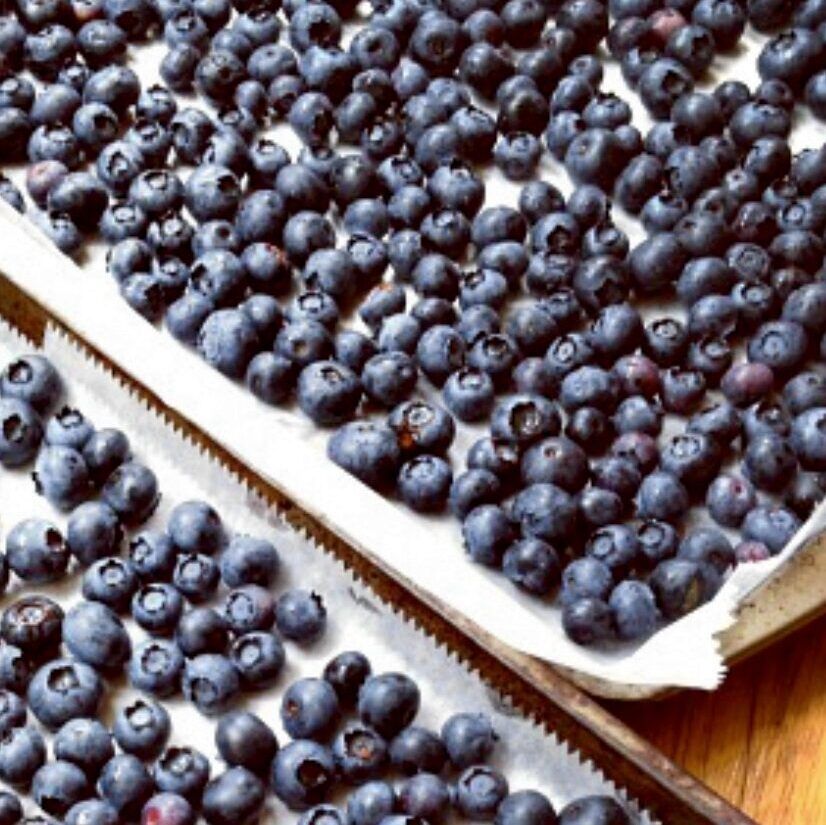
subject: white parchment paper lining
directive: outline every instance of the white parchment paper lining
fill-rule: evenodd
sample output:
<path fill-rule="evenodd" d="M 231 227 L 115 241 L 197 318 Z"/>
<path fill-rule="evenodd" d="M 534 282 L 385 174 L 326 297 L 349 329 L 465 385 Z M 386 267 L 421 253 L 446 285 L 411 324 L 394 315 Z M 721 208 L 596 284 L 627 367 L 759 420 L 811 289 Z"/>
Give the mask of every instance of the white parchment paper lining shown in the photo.
<path fill-rule="evenodd" d="M 322 594 L 328 609 L 328 631 L 318 644 L 305 648 L 287 642 L 287 665 L 278 685 L 244 703 L 274 727 L 281 743 L 287 741 L 279 720 L 280 693 L 290 681 L 303 676 L 318 676 L 329 657 L 345 649 L 361 649 L 371 660 L 375 672 L 399 669 L 413 676 L 422 690 L 422 708 L 416 722 L 437 729 L 449 714 L 462 710 L 481 710 L 491 715 L 501 739 L 492 762 L 507 775 L 512 789 L 540 787 L 558 807 L 586 793 L 617 793 L 593 765 L 582 760 L 572 749 L 510 707 L 436 642 L 381 602 L 346 571 L 340 563 L 286 523 L 217 462 L 179 434 L 58 332 L 48 331 L 42 350 L 58 368 L 67 386 L 66 401 L 82 410 L 98 426 L 120 427 L 129 437 L 136 457 L 158 474 L 163 499 L 147 526 L 163 528 L 169 510 L 178 502 L 197 497 L 213 503 L 230 530 L 268 537 L 281 552 L 282 568 L 274 590 L 296 586 L 315 589 Z M 22 518 L 37 516 L 50 519 L 64 529 L 66 518 L 36 494 L 28 471 L 0 471 L 0 538 Z M 214 761 L 213 774 L 221 770 L 213 740 L 213 724 L 182 699 L 163 700 L 173 719 L 171 744 L 195 746 Z M 0 322 L 0 366 L 33 347 Z M 65 609 L 80 598 L 78 572 L 59 584 L 37 589 L 57 597 Z M 128 687 L 111 687 L 104 715 L 108 719 L 135 694 Z M 294 821 L 298 818 L 270 796 L 265 821 Z M 126 620 L 134 642 L 144 634 L 133 622 Z M 635 811 L 635 822 L 653 821 Z M 17 583 L 9 596 L 25 589 Z"/>

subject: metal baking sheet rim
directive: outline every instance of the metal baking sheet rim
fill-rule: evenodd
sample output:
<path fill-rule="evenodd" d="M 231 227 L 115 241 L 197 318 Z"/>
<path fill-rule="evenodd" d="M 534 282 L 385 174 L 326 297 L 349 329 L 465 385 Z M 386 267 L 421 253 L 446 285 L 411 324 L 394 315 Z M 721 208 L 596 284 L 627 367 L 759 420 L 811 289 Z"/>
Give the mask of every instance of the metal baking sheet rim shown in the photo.
<path fill-rule="evenodd" d="M 825 534 L 813 537 L 766 582 L 747 598 L 737 610 L 734 622 L 718 635 L 720 651 L 727 666 L 746 658 L 826 612 L 826 556 L 821 551 L 826 541 Z M 681 689 L 617 682 L 592 676 L 562 665 L 546 663 L 508 646 L 510 663 L 524 673 L 527 662 L 535 679 L 536 665 L 562 673 L 577 686 L 595 696 L 606 699 L 632 701 L 663 698 Z M 359 553 L 436 608 L 438 612 L 455 622 L 458 615 L 440 600 L 399 573 L 340 525 L 327 518 L 324 513 L 267 478 L 266 482 Z M 28 290 L 26 284 L 0 269 L 0 278 L 26 295 L 42 314 L 41 322 L 48 320 L 56 322 L 94 350 L 99 351 L 59 308 Z M 5 223 L 12 233 L 23 229 L 30 236 L 38 231 L 22 219 L 17 227 L 14 218 L 0 213 L 0 226 Z M 132 382 L 150 395 L 158 397 L 154 391 L 145 387 L 117 358 L 113 360 Z M 210 440 L 221 440 L 207 432 L 183 410 L 169 406 Z M 6 307 L 0 299 L 0 311 L 14 324 L 14 307 Z M 232 453 L 231 447 L 222 443 L 223 448 Z M 108 361 L 109 353 L 101 353 Z"/>

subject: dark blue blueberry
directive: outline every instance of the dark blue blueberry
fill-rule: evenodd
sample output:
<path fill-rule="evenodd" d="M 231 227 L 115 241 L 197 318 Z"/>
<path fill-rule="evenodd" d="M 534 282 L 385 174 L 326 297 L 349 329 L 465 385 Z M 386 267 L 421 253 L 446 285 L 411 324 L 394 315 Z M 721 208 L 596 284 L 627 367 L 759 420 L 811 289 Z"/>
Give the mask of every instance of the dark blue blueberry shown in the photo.
<path fill-rule="evenodd" d="M 739 527 L 744 517 L 756 504 L 756 498 L 754 490 L 749 481 L 738 476 L 724 474 L 717 477 L 709 486 L 706 496 L 706 503 L 709 513 L 716 522 L 722 526 L 732 528 Z"/>
<path fill-rule="evenodd" d="M 145 530 L 139 533 L 130 540 L 129 547 L 129 559 L 133 569 L 141 579 L 148 582 L 165 580 L 169 581 L 175 566 L 176 556 L 176 549 L 168 535 L 158 531 Z"/>
<path fill-rule="evenodd" d="M 169 747 L 155 763 L 153 769 L 153 778 L 158 789 L 163 792 L 176 794 L 194 802 L 200 801 L 202 792 L 208 781 L 210 772 L 210 764 L 206 757 L 197 750 L 187 747 Z"/>
<path fill-rule="evenodd" d="M 240 636 L 233 642 L 230 652 L 230 657 L 245 687 L 255 690 L 270 686 L 278 677 L 283 667 L 285 656 L 283 646 L 277 636 L 271 633 L 262 631 L 254 631 Z"/>
<path fill-rule="evenodd" d="M 131 610 L 132 615 L 136 622 L 148 632 L 154 635 L 168 635 L 172 633 L 177 625 L 183 609 L 183 600 L 179 591 L 170 584 L 162 582 L 156 582 L 142 587 L 133 595 Z"/>
<path fill-rule="evenodd" d="M 493 819 L 500 804 L 508 793 L 508 783 L 504 776 L 492 768 L 482 765 L 470 766 L 462 773 L 457 782 L 455 803 L 462 815 L 474 820 L 488 820 Z"/>
<path fill-rule="evenodd" d="M 717 529 L 708 527 L 700 527 L 692 530 L 685 535 L 680 544 L 678 551 L 678 558 L 685 559 L 704 565 L 711 565 L 721 576 L 736 562 L 732 546 L 727 537 Z"/>
<path fill-rule="evenodd" d="M 116 512 L 123 523 L 133 525 L 143 522 L 154 510 L 159 499 L 159 495 L 156 476 L 150 469 L 138 462 L 130 460 L 119 465 L 108 477 L 102 488 L 101 495 L 103 500 Z"/>
<path fill-rule="evenodd" d="M 24 726 L 26 722 L 26 705 L 23 699 L 17 694 L 6 688 L 0 689 L 0 731 L 4 737 L 10 730 Z"/>
<path fill-rule="evenodd" d="M 328 444 L 328 455 L 332 461 L 370 486 L 376 489 L 388 489 L 395 479 L 401 455 L 395 433 L 388 427 L 368 422 L 359 421 L 347 424 L 334 433 Z"/>
<path fill-rule="evenodd" d="M 129 679 L 134 687 L 160 697 L 170 696 L 179 690 L 184 666 L 184 658 L 178 646 L 171 641 L 159 639 L 150 639 L 135 649 L 129 666 Z"/>
<path fill-rule="evenodd" d="M 623 808 L 610 796 L 584 796 L 566 805 L 559 813 L 559 825 L 589 825 L 589 823 L 604 823 L 604 825 L 627 825 L 631 821 Z"/>
<path fill-rule="evenodd" d="M 640 486 L 637 502 L 637 513 L 644 518 L 651 518 L 669 522 L 680 520 L 685 514 L 689 506 L 689 498 L 685 487 L 680 480 L 671 472 L 655 471 L 644 478 Z"/>
<path fill-rule="evenodd" d="M 240 677 L 230 660 L 221 654 L 201 654 L 186 662 L 182 684 L 184 696 L 196 706 L 198 710 L 207 715 L 214 715 L 223 713 L 235 699 L 240 689 Z"/>
<path fill-rule="evenodd" d="M 212 557 L 201 554 L 180 554 L 177 559 L 172 577 L 172 583 L 179 592 L 192 603 L 199 603 L 207 600 L 213 595 L 218 585 L 220 576 L 218 565 Z"/>
<path fill-rule="evenodd" d="M 114 749 L 111 733 L 99 720 L 88 718 L 76 718 L 68 721 L 58 730 L 53 739 L 53 748 L 56 759 L 72 763 L 82 769 L 90 779 L 94 779 L 106 762 L 114 756 Z"/>
<path fill-rule="evenodd" d="M 347 819 L 354 825 L 376 825 L 392 815 L 395 808 L 396 798 L 394 789 L 384 781 L 376 780 L 357 787 L 347 798 Z"/>
<path fill-rule="evenodd" d="M 125 461 L 129 460 L 130 454 L 129 439 L 119 430 L 106 427 L 95 431 L 83 446 L 83 458 L 94 482 L 101 484 Z"/>
<path fill-rule="evenodd" d="M 228 629 L 223 618 L 213 608 L 199 607 L 187 611 L 182 615 L 175 634 L 175 639 L 181 651 L 187 658 L 191 658 L 202 653 L 223 653 L 226 649 L 229 637 Z"/>
<path fill-rule="evenodd" d="M 289 808 L 296 811 L 305 810 L 324 801 L 331 789 L 335 780 L 336 768 L 331 750 L 313 741 L 300 739 L 289 743 L 277 753 L 273 761 L 271 775 L 271 786 L 276 796 Z"/>
<path fill-rule="evenodd" d="M 65 659 L 56 659 L 42 666 L 34 675 L 28 687 L 27 696 L 30 709 L 42 724 L 51 729 L 57 729 L 70 719 L 82 717 L 95 717 L 103 692 L 103 685 L 94 669 L 83 663 Z"/>
<path fill-rule="evenodd" d="M 80 602 L 69 610 L 63 622 L 63 640 L 68 650 L 76 659 L 89 665 L 100 671 L 119 671 L 131 656 L 131 645 L 128 634 L 119 618 L 110 608 L 98 602 Z"/>
<path fill-rule="evenodd" d="M 323 633 L 326 627 L 326 609 L 320 595 L 314 592 L 297 589 L 285 591 L 278 599 L 275 606 L 275 621 L 280 634 L 286 638 L 299 643 L 308 643 L 317 640 Z"/>
<path fill-rule="evenodd" d="M 102 798 L 110 804 L 118 813 L 119 817 L 129 820 L 139 818 L 141 809 L 153 792 L 153 781 L 147 769 L 136 756 L 129 754 L 118 754 L 108 761 L 101 772 L 98 784 L 98 790 Z"/>
<path fill-rule="evenodd" d="M 25 582 L 40 583 L 58 580 L 65 574 L 69 560 L 69 552 L 62 535 L 54 525 L 49 522 L 38 519 L 27 519 L 14 526 L 7 534 L 5 556 L 10 569 Z"/>
<path fill-rule="evenodd" d="M 233 711 L 221 717 L 216 728 L 215 739 L 220 755 L 229 766 L 239 766 L 259 775 L 267 772 L 278 749 L 278 743 L 272 730 L 258 717 L 248 711 Z"/>
<path fill-rule="evenodd" d="M 18 787 L 27 787 L 38 770 L 46 761 L 46 746 L 42 736 L 34 727 L 28 726 L 11 729 L 0 741 L 0 778 L 10 785 Z"/>
<path fill-rule="evenodd" d="M 205 819 L 214 825 L 233 825 L 233 823 L 251 821 L 258 815 L 264 803 L 266 790 L 262 781 L 252 773 L 243 767 L 233 767 L 220 774 L 208 783 L 204 790 L 202 806 Z"/>
<path fill-rule="evenodd" d="M 257 630 L 269 630 L 272 626 L 274 618 L 274 609 L 273 600 L 268 590 L 258 585 L 244 585 L 229 592 L 223 605 L 223 617 L 228 627 L 233 631 L 239 634 Z"/>
<path fill-rule="evenodd" d="M 473 561 L 487 566 L 498 567 L 506 551 L 515 538 L 514 527 L 501 508 L 493 504 L 482 504 L 471 510 L 465 517 L 462 524 L 462 532 L 465 549 Z"/>
<path fill-rule="evenodd" d="M 447 500 L 452 480 L 452 473 L 449 465 L 444 459 L 430 455 L 423 454 L 416 456 L 405 463 L 400 470 L 398 480 L 398 490 L 400 498 L 409 506 L 418 512 L 437 512 L 443 509 Z"/>
<path fill-rule="evenodd" d="M 22 399 L 3 397 L 0 401 L 0 463 L 7 467 L 16 467 L 30 462 L 36 454 L 43 436 L 43 426 L 38 415 L 31 405 Z"/>
<path fill-rule="evenodd" d="M 110 556 L 93 562 L 84 575 L 83 579 L 82 590 L 84 598 L 101 603 L 118 612 L 122 612 L 126 610 L 131 602 L 132 596 L 138 584 L 138 579 L 130 563 L 119 558 Z"/>
<path fill-rule="evenodd" d="M 529 484 L 550 483 L 571 492 L 575 492 L 585 486 L 589 473 L 587 456 L 584 450 L 568 438 L 551 436 L 530 447 L 523 455 L 520 464 L 522 480 Z"/>
<path fill-rule="evenodd" d="M 89 793 L 88 780 L 82 770 L 72 763 L 59 760 L 53 760 L 40 767 L 32 778 L 31 794 L 35 801 L 45 812 L 54 816 L 63 816 L 74 805 L 86 797 Z"/>
<path fill-rule="evenodd" d="M 690 612 L 714 595 L 720 584 L 720 577 L 714 568 L 684 559 L 669 559 L 659 563 L 652 572 L 649 583 L 661 612 L 667 619 L 676 619 Z"/>
<path fill-rule="evenodd" d="M 155 758 L 162 752 L 170 733 L 171 725 L 169 714 L 162 706 L 153 700 L 140 698 L 123 707 L 116 713 L 112 728 L 115 740 L 120 748 L 126 753 L 133 754 L 143 759 L 148 760 Z"/>
<path fill-rule="evenodd" d="M 350 722 L 335 738 L 331 747 L 338 771 L 348 784 L 360 784 L 368 780 L 376 778 L 388 760 L 388 745 L 380 735 L 371 729 L 357 722 Z"/>

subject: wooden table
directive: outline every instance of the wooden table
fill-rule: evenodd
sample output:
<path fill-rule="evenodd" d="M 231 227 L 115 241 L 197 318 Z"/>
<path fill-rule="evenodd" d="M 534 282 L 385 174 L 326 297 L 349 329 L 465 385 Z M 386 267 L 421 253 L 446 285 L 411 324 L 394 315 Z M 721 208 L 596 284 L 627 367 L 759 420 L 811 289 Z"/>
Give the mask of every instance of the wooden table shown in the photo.
<path fill-rule="evenodd" d="M 662 701 L 637 704 L 610 703 L 610 709 L 664 753 L 763 825 L 823 825 L 826 821 L 826 616 L 736 667 L 729 674 L 722 687 L 714 693 L 684 692 Z"/>

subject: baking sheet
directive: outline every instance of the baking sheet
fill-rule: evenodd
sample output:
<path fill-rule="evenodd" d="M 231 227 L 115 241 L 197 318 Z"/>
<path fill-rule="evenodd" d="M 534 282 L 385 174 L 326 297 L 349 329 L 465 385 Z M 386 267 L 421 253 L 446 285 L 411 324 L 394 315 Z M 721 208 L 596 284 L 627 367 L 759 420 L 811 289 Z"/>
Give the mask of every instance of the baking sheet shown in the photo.
<path fill-rule="evenodd" d="M 525 787 L 541 788 L 557 807 L 587 793 L 616 793 L 594 766 L 584 762 L 565 744 L 524 718 L 433 641 L 355 581 L 337 560 L 291 527 L 213 459 L 174 430 L 58 332 L 48 331 L 42 350 L 60 372 L 67 387 L 66 401 L 81 410 L 98 426 L 119 427 L 129 436 L 135 456 L 157 472 L 163 497 L 157 510 L 146 526 L 162 528 L 172 507 L 180 501 L 201 497 L 214 505 L 230 530 L 268 537 L 279 549 L 283 566 L 274 587 L 277 593 L 294 585 L 320 591 L 328 609 L 328 630 L 319 643 L 304 648 L 285 641 L 288 662 L 277 686 L 241 702 L 273 726 L 282 744 L 288 740 L 279 722 L 280 692 L 295 678 L 319 674 L 327 660 L 341 650 L 360 649 L 370 658 L 375 672 L 401 670 L 411 675 L 422 689 L 422 707 L 416 722 L 436 729 L 447 716 L 460 710 L 478 710 L 489 713 L 501 738 L 491 762 L 506 774 L 513 790 Z M 35 492 L 28 470 L 0 470 L 0 539 L 21 519 L 34 516 L 48 518 L 64 530 L 66 518 Z M 164 702 L 173 720 L 171 744 L 194 745 L 213 760 L 213 776 L 221 769 L 213 742 L 213 721 L 201 716 L 192 706 L 179 697 Z M 58 599 L 64 609 L 80 599 L 78 570 L 63 582 L 37 589 Z M 0 327 L 0 367 L 32 347 L 2 323 Z M 114 711 L 136 694 L 129 688 L 111 685 L 102 718 L 110 723 Z M 299 818 L 270 796 L 264 822 L 293 821 Z M 635 822 L 654 822 L 625 800 Z M 130 620 L 126 620 L 133 643 L 146 635 Z M 30 587 L 16 581 L 3 604 Z"/>
<path fill-rule="evenodd" d="M 782 555 L 758 564 L 740 565 L 714 600 L 637 647 L 622 645 L 595 650 L 582 648 L 569 641 L 562 630 L 559 608 L 517 592 L 501 575 L 470 563 L 463 554 L 458 522 L 449 517 L 422 517 L 366 488 L 325 459 L 327 434 L 291 410 L 268 408 L 244 390 L 207 367 L 198 356 L 140 318 L 120 299 L 115 282 L 106 275 L 103 244 L 91 244 L 80 257 L 81 269 L 55 251 L 27 221 L 0 202 L 0 217 L 8 220 L 0 250 L 0 267 L 9 277 L 174 409 L 188 417 L 239 459 L 251 466 L 346 540 L 389 565 L 516 649 L 604 680 L 635 685 L 714 688 L 726 672 L 715 636 L 733 622 L 733 609 L 781 566 L 807 536 L 826 522 L 826 510 L 822 506 Z M 765 38 L 749 30 L 735 55 L 717 57 L 708 82 L 733 76 L 756 85 L 755 58 Z M 616 91 L 633 105 L 635 124 L 644 132 L 651 122 L 635 95 L 625 85 L 614 62 L 606 59 L 605 91 Z M 155 82 L 163 47 L 156 43 L 137 49 L 134 67 L 145 83 Z M 487 203 L 516 203 L 518 188 L 495 171 L 486 171 Z M 826 129 L 806 114 L 800 117 L 791 141 L 794 149 L 823 142 Z M 485 431 L 462 425 L 450 454 L 455 472 L 462 468 L 467 447 Z M 545 153 L 540 174 L 567 193 L 571 188 L 563 168 Z M 644 236 L 638 222 L 618 210 L 614 217 L 635 244 Z M 288 129 L 279 126 L 270 131 L 295 155 L 299 144 Z M 675 312 L 672 305 L 647 306 L 647 315 Z M 423 380 L 419 389 L 424 397 L 433 393 Z M 20 169 L 11 176 L 21 181 Z"/>

